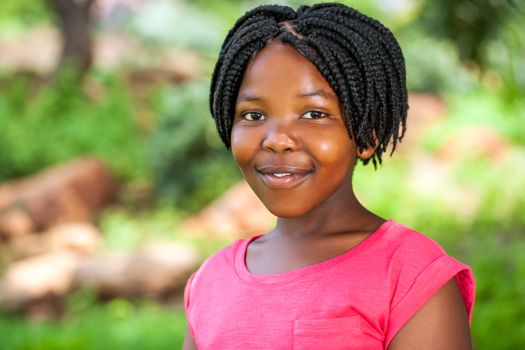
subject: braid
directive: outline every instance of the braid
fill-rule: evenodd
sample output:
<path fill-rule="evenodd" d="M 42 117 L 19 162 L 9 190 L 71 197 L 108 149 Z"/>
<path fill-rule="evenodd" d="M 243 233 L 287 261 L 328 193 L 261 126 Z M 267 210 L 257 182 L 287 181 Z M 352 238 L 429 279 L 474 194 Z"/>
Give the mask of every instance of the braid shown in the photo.
<path fill-rule="evenodd" d="M 399 132 L 399 123 L 391 129 L 389 133 L 384 135 L 385 143 L 380 143 L 383 147 L 383 151 L 386 151 L 386 147 L 390 138 L 393 133 L 393 145 L 391 154 L 394 152 L 397 142 L 401 140 L 406 130 L 406 119 L 408 107 L 408 99 L 406 85 L 405 63 L 403 55 L 398 43 L 389 29 L 385 27 L 379 22 L 362 14 L 355 10 L 347 7 L 342 7 L 337 4 L 322 4 L 318 7 L 331 7 L 334 13 L 353 16 L 369 26 L 381 34 L 375 38 L 384 46 L 383 53 L 388 55 L 391 61 L 391 65 L 384 66 L 388 69 L 395 68 L 396 75 L 390 75 L 390 79 L 389 84 L 392 84 L 393 80 L 397 80 L 397 86 L 391 86 L 390 92 L 397 95 L 392 99 L 393 103 L 392 106 L 394 115 L 400 116 L 401 132 Z M 365 36 L 369 33 L 362 31 L 363 27 L 357 26 L 355 29 L 359 31 Z M 341 21 L 342 17 L 336 17 L 336 20 Z"/>
<path fill-rule="evenodd" d="M 234 113 L 236 96 L 245 70 L 249 61 L 255 52 L 259 51 L 266 44 L 267 36 L 273 36 L 278 30 L 278 24 L 272 19 L 263 19 L 261 21 L 253 23 L 234 34 L 233 39 L 238 38 L 224 54 L 220 56 L 221 65 L 214 73 L 212 79 L 212 87 L 210 97 L 210 108 L 215 119 L 219 133 L 225 144 L 229 149 L 232 117 L 224 118 L 217 116 L 232 116 Z"/>
<path fill-rule="evenodd" d="M 376 145 L 376 150 L 371 158 L 363 160 L 364 165 L 371 161 L 375 164 L 381 163 L 383 154 L 392 142 L 391 155 L 405 132 L 408 107 L 404 59 L 399 45 L 391 32 L 379 22 L 349 7 L 334 3 L 325 3 L 312 6 L 301 6 L 295 11 L 288 6 L 271 5 L 259 6 L 243 15 L 229 32 L 224 42 L 211 79 L 210 109 L 216 123 L 218 131 L 226 147 L 230 148 L 230 138 L 236 99 L 243 75 L 251 59 L 274 38 L 291 45 L 317 67 L 339 98 L 346 127 L 360 150 Z"/>

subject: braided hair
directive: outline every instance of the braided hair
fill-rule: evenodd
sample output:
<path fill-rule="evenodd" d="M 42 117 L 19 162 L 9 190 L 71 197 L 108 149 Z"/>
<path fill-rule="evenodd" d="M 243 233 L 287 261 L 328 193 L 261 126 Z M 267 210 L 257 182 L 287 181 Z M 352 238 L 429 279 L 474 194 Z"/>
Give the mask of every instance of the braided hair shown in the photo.
<path fill-rule="evenodd" d="M 360 150 L 377 145 L 375 152 L 370 158 L 361 160 L 366 165 L 371 159 L 375 167 L 392 141 L 392 154 L 405 132 L 408 106 L 404 59 L 398 43 L 391 32 L 379 22 L 366 16 L 354 9 L 338 3 L 324 3 L 311 6 L 301 6 L 296 11 L 287 6 L 267 5 L 256 7 L 239 18 L 227 35 L 223 44 L 211 79 L 210 108 L 220 137 L 229 150 L 236 99 L 243 75 L 251 59 L 275 37 L 291 45 L 300 53 L 313 63 L 328 82 L 339 98 L 346 127 Z"/>

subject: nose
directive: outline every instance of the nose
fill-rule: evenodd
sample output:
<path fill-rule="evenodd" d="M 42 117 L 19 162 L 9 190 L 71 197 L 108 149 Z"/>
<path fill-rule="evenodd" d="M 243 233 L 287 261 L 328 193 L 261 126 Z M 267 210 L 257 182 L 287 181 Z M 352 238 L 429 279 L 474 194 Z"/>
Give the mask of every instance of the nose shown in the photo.
<path fill-rule="evenodd" d="M 269 125 L 269 129 L 264 138 L 262 145 L 263 149 L 276 153 L 284 152 L 289 151 L 295 151 L 298 147 L 298 143 L 296 139 L 293 135 L 290 126 L 281 125 L 284 123 L 275 123 L 275 125 Z"/>

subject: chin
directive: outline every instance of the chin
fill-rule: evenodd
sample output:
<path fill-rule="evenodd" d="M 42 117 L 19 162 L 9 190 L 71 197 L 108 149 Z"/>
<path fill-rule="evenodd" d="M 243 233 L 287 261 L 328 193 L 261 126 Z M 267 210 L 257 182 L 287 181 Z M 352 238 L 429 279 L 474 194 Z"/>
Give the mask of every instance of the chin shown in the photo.
<path fill-rule="evenodd" d="M 300 207 L 293 205 L 272 205 L 267 203 L 263 203 L 270 212 L 277 217 L 282 218 L 295 218 L 303 216 L 310 212 L 312 208 Z"/>

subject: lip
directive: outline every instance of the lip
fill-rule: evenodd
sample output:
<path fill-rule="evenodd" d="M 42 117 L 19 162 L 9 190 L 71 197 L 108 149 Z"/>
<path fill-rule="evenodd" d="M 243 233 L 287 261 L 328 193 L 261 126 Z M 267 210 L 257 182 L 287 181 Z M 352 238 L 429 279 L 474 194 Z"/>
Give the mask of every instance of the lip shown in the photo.
<path fill-rule="evenodd" d="M 314 168 L 309 168 L 292 166 L 270 165 L 259 167 L 256 168 L 257 173 L 260 177 L 265 185 L 273 189 L 284 190 L 291 189 L 298 186 L 314 173 Z M 275 175 L 277 174 L 284 174 L 281 176 Z"/>

